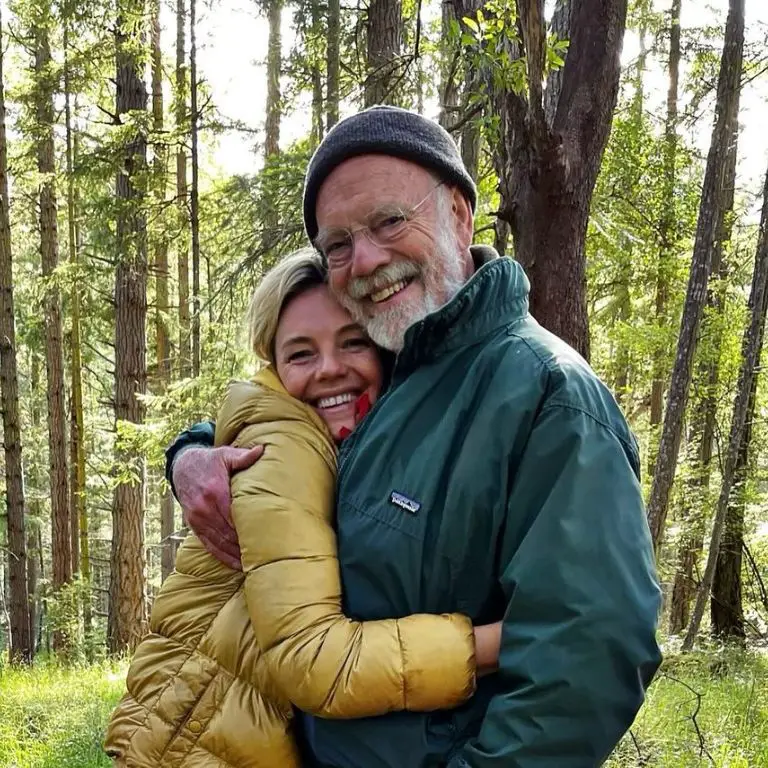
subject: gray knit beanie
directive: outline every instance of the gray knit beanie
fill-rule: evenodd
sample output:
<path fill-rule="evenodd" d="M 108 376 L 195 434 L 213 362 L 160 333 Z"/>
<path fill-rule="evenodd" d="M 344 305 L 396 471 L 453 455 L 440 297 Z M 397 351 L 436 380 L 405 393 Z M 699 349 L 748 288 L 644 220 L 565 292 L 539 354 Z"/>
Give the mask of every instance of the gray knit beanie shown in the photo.
<path fill-rule="evenodd" d="M 322 141 L 310 161 L 306 175 L 303 199 L 304 225 L 310 240 L 314 240 L 318 230 L 315 210 L 318 192 L 328 175 L 345 160 L 364 154 L 385 154 L 408 160 L 432 171 L 443 180 L 459 187 L 465 195 L 474 211 L 477 195 L 475 184 L 465 168 L 455 142 L 448 132 L 437 123 L 414 112 L 391 106 L 375 106 L 347 118 L 335 125 Z"/>

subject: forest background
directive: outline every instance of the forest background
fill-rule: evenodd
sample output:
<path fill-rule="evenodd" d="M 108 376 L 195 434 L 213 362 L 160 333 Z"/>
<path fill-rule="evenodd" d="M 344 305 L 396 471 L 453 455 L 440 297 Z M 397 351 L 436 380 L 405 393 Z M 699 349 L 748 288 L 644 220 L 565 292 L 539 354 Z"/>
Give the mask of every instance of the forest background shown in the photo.
<path fill-rule="evenodd" d="M 267 2 L 256 0 L 6 0 L 0 4 L 0 379 L 3 418 L 2 487 L 6 502 L 0 521 L 0 766 L 106 766 L 98 745 L 108 712 L 121 692 L 126 657 L 144 632 L 152 601 L 185 534 L 179 510 L 162 478 L 163 449 L 182 427 L 214 415 L 228 381 L 253 371 L 241 322 L 250 292 L 270 265 L 304 242 L 299 204 L 305 166 L 317 142 L 340 118 L 372 103 L 395 103 L 439 120 L 455 137 L 480 190 L 475 238 L 521 261 L 531 278 L 533 316 L 578 349 L 610 386 L 640 441 L 649 518 L 664 595 L 661 631 L 667 659 L 635 726 L 609 764 L 768 766 L 768 394 L 761 364 L 768 285 L 768 8 L 762 0 L 306 0 Z"/>

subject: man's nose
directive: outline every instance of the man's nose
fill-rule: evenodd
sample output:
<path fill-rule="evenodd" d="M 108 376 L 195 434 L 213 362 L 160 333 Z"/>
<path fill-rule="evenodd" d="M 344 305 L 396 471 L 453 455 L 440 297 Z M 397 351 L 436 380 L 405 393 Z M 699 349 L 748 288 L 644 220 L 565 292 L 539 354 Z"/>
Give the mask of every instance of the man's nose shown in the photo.
<path fill-rule="evenodd" d="M 355 234 L 354 247 L 351 275 L 353 277 L 367 277 L 374 273 L 377 269 L 386 265 L 390 262 L 390 256 L 386 249 L 375 243 L 365 231 L 360 231 Z"/>

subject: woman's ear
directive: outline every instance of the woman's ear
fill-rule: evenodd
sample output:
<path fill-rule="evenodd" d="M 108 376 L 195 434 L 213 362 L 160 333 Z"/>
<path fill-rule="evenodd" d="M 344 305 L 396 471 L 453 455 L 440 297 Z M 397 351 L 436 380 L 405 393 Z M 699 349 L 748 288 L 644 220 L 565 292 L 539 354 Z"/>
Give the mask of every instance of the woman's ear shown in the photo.
<path fill-rule="evenodd" d="M 472 243 L 474 231 L 474 216 L 469 202 L 459 187 L 453 187 L 452 208 L 454 227 L 457 240 L 462 252 L 467 251 Z"/>

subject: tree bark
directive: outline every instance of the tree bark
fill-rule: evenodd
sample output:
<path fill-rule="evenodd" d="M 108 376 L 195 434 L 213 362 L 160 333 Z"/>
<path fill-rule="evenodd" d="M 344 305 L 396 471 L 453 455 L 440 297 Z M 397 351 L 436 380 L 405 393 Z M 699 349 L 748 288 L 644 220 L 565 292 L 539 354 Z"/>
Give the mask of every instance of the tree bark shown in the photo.
<path fill-rule="evenodd" d="M 746 486 L 748 478 L 749 453 L 758 377 L 754 377 L 751 389 L 743 440 L 739 450 L 734 472 L 733 493 L 729 501 L 725 517 L 722 539 L 716 562 L 713 580 L 710 609 L 712 635 L 723 641 L 745 645 L 745 631 L 742 594 L 742 556 L 744 544 L 744 519 L 746 503 Z"/>
<path fill-rule="evenodd" d="M 37 543 L 38 537 L 38 528 L 36 524 L 30 524 L 28 519 L 26 526 L 26 594 L 28 598 L 28 621 L 29 655 L 30 660 L 34 657 L 36 649 L 36 639 L 38 635 L 38 604 L 37 595 L 38 591 L 39 569 L 38 561 L 39 555 Z"/>
<path fill-rule="evenodd" d="M 85 496 L 85 467 L 81 340 L 79 260 L 78 256 L 79 234 L 76 212 L 76 196 L 74 172 L 75 158 L 75 142 L 73 137 L 71 79 L 69 56 L 69 32 L 70 18 L 64 20 L 63 33 L 67 195 L 68 258 L 74 274 L 71 284 L 70 296 L 71 314 L 70 372 L 71 378 L 70 425 L 70 513 L 72 545 L 72 574 L 79 573 L 84 581 L 88 582 L 90 573 Z M 84 629 L 87 637 L 90 633 L 91 625 L 90 604 L 86 598 L 83 607 Z"/>
<path fill-rule="evenodd" d="M 266 170 L 280 153 L 279 144 L 281 113 L 280 80 L 282 65 L 281 28 L 280 29 L 283 2 L 269 4 L 269 28 L 267 70 L 267 93 L 265 107 L 264 166 Z M 274 182 L 269 179 L 269 174 L 264 174 L 262 186 L 263 204 L 261 249 L 264 254 L 273 248 L 278 238 L 279 222 L 278 210 L 275 204 Z"/>
<path fill-rule="evenodd" d="M 143 180 L 146 167 L 146 139 L 138 128 L 125 140 L 124 165 L 116 179 L 118 259 L 115 288 L 115 422 L 142 423 L 145 409 L 139 397 L 146 392 L 146 344 L 145 340 L 147 267 Z M 145 562 L 143 521 L 144 469 L 142 456 L 118 439 L 116 449 L 116 465 L 123 471 L 129 469 L 133 477 L 118 484 L 114 495 L 108 638 L 109 650 L 114 654 L 133 649 L 143 634 L 145 621 L 144 590 L 144 568 Z M 119 120 L 131 110 L 147 110 L 147 92 L 142 77 L 143 63 L 137 52 L 143 48 L 141 24 L 143 0 L 123 0 L 120 5 L 116 33 L 116 114 Z"/>
<path fill-rule="evenodd" d="M 543 325 L 588 358 L 589 344 L 586 296 L 585 243 L 590 204 L 610 126 L 618 91 L 620 50 L 626 19 L 626 0 L 585 0 L 568 11 L 565 3 L 560 13 L 570 19 L 569 48 L 562 73 L 551 86 L 556 93 L 546 99 L 552 123 L 546 115 L 542 89 L 545 37 L 542 0 L 519 0 L 518 7 L 528 72 L 528 92 L 525 98 L 511 91 L 494 92 L 494 107 L 500 118 L 500 189 L 502 200 L 499 216 L 510 224 L 516 255 L 531 279 L 531 312 Z M 550 106 L 557 95 L 556 107 Z"/>
<path fill-rule="evenodd" d="M 327 84 L 326 125 L 328 131 L 339 121 L 339 104 L 340 58 L 340 0 L 328 0 L 328 27 L 327 50 Z"/>
<path fill-rule="evenodd" d="M 164 138 L 164 121 L 162 55 L 160 13 L 160 0 L 152 0 L 151 36 L 152 48 L 152 108 L 155 143 L 153 169 L 155 200 L 158 210 L 164 210 L 166 202 L 168 163 L 168 148 Z M 160 231 L 155 232 L 153 247 L 155 282 L 155 311 L 154 316 L 157 390 L 162 394 L 166 391 L 171 379 L 170 336 L 167 326 L 167 319 L 169 315 L 168 264 L 168 237 L 162 225 Z M 161 575 L 162 582 L 170 575 L 174 566 L 173 548 L 170 537 L 175 528 L 173 495 L 170 488 L 160 489 Z"/>
<path fill-rule="evenodd" d="M 282 68 L 281 26 L 282 9 L 283 5 L 282 0 L 269 2 L 269 13 L 268 17 L 269 29 L 267 65 L 267 89 L 264 152 L 265 160 L 279 153 L 279 146 L 281 111 L 280 79 Z"/>
<path fill-rule="evenodd" d="M 317 147 L 324 135 L 323 84 L 320 54 L 314 54 L 311 73 L 312 83 L 312 146 Z M 324 38 L 320 6 L 319 0 L 311 0 L 312 35 L 315 47 L 317 45 L 317 41 Z"/>
<path fill-rule="evenodd" d="M 683 530 L 678 546 L 677 561 L 670 609 L 669 634 L 678 634 L 687 628 L 690 618 L 691 603 L 695 595 L 697 581 L 696 574 L 699 558 L 703 547 L 705 530 L 710 504 L 709 493 L 716 418 L 716 389 L 719 376 L 719 360 L 702 363 L 700 380 L 707 389 L 701 402 L 692 415 L 692 427 L 690 431 L 690 442 L 693 448 L 690 460 L 691 473 L 684 496 L 683 506 L 680 517 Z"/>
<path fill-rule="evenodd" d="M 193 278 L 192 301 L 192 373 L 194 377 L 200 376 L 201 364 L 201 308 L 200 285 L 200 250 L 199 227 L 199 168 L 198 145 L 198 127 L 199 123 L 198 102 L 196 27 L 196 0 L 190 0 L 190 83 L 191 105 L 191 153 L 192 181 L 190 193 L 190 220 L 192 239 L 192 270 Z"/>
<path fill-rule="evenodd" d="M 654 546 L 658 554 L 663 538 L 669 497 L 674 480 L 681 437 L 683 420 L 690 387 L 692 362 L 696 346 L 702 312 L 705 301 L 714 245 L 721 233 L 727 198 L 726 177 L 729 154 L 736 142 L 744 36 L 744 0 L 730 0 L 718 86 L 716 117 L 704 180 L 691 268 L 678 341 L 677 352 L 669 388 L 665 415 L 648 507 L 648 516 Z"/>
<path fill-rule="evenodd" d="M 739 450 L 734 471 L 734 493 L 728 504 L 724 525 L 723 537 L 718 555 L 713 581 L 711 607 L 712 634 L 722 640 L 743 645 L 746 639 L 742 595 L 742 556 L 744 548 L 744 521 L 746 502 L 746 489 L 749 468 L 753 421 L 755 414 L 758 379 L 756 374 L 752 380 L 743 437 Z M 765 328 L 765 318 L 768 307 L 768 289 L 764 295 L 762 318 L 757 345 L 756 371 L 760 370 Z"/>
<path fill-rule="evenodd" d="M 450 28 L 455 21 L 461 24 L 460 19 L 461 17 L 457 11 L 463 4 L 462 0 L 454 0 L 450 2 L 442 2 L 441 31 L 441 63 L 440 82 L 438 96 L 440 101 L 439 124 L 447 130 L 455 121 L 454 114 L 459 101 L 459 92 L 457 74 L 462 59 L 460 43 L 450 46 L 451 39 Z"/>
<path fill-rule="evenodd" d="M 725 213 L 722 219 L 720 231 L 713 246 L 711 272 L 721 278 L 717 288 L 708 287 L 706 307 L 710 310 L 711 322 L 704 321 L 702 337 L 708 339 L 707 348 L 711 354 L 698 361 L 696 380 L 704 390 L 701 400 L 691 417 L 693 425 L 691 432 L 694 442 L 699 440 L 698 453 L 692 458 L 688 486 L 684 495 L 682 518 L 685 529 L 678 547 L 678 567 L 675 577 L 670 615 L 670 632 L 680 633 L 688 626 L 690 605 L 694 597 L 696 584 L 694 575 L 704 543 L 704 536 L 710 506 L 709 491 L 712 452 L 715 435 L 717 411 L 717 397 L 723 329 L 722 317 L 725 311 L 728 270 L 723 257 L 724 246 L 731 241 L 733 222 L 732 216 L 736 178 L 737 146 L 734 141 L 728 149 L 724 174 L 723 195 Z"/>
<path fill-rule="evenodd" d="M 50 19 L 49 13 L 42 9 L 33 29 L 35 44 L 35 106 L 38 134 L 36 142 L 37 166 L 41 177 L 39 193 L 39 216 L 42 274 L 46 281 L 44 302 L 48 419 L 50 495 L 51 503 L 53 586 L 54 594 L 72 579 L 70 512 L 68 490 L 66 425 L 61 300 L 55 274 L 58 264 L 57 204 L 55 182 L 56 171 L 53 129 L 54 123 L 54 91 L 55 85 L 48 34 Z M 70 640 L 57 631 L 54 635 L 54 650 L 63 650 Z"/>
<path fill-rule="evenodd" d="M 659 222 L 659 251 L 656 280 L 655 301 L 656 322 L 660 331 L 668 323 L 667 308 L 671 268 L 673 267 L 677 217 L 675 193 L 676 177 L 679 71 L 681 51 L 680 38 L 680 28 L 681 0 L 672 0 L 670 14 L 667 106 L 663 152 L 663 165 L 662 212 Z M 663 362 L 666 356 L 657 352 L 654 362 L 649 424 L 652 431 L 652 442 L 655 441 L 657 428 L 662 418 L 665 375 Z M 655 469 L 656 451 L 652 449 L 649 453 L 649 470 L 651 478 Z"/>
<path fill-rule="evenodd" d="M 722 473 L 722 485 L 715 516 L 705 571 L 698 591 L 689 629 L 683 644 L 683 650 L 690 650 L 696 638 L 712 588 L 736 469 L 739 461 L 739 454 L 745 441 L 745 428 L 764 328 L 768 288 L 768 175 L 767 171 L 764 185 L 762 214 L 749 303 L 750 313 L 748 325 L 744 332 L 742 346 L 742 361 L 733 409 L 727 452 Z M 739 14 L 743 22 L 743 0 L 732 0 L 731 11 L 737 18 L 735 24 L 738 31 L 738 20 Z M 740 28 L 743 37 L 743 23 Z M 726 46 L 729 39 L 726 35 Z"/>
<path fill-rule="evenodd" d="M 401 74 L 402 63 L 400 59 L 402 46 L 402 9 L 400 0 L 371 0 L 368 8 L 367 29 L 367 74 L 364 90 L 364 101 L 366 108 L 378 104 L 398 104 L 397 82 Z"/>
<path fill-rule="evenodd" d="M 178 215 L 177 258 L 178 285 L 179 355 L 179 374 L 181 378 L 189 378 L 192 374 L 192 360 L 191 329 L 189 299 L 189 256 L 187 242 L 187 235 L 189 228 L 186 140 L 188 115 L 187 110 L 187 77 L 185 39 L 185 0 L 176 0 L 176 59 L 175 82 L 175 118 L 178 141 L 176 156 L 176 196 Z"/>
<path fill-rule="evenodd" d="M 10 205 L 7 170 L 7 148 L 3 61 L 5 46 L 0 18 L 0 393 L 2 404 L 4 457 L 5 461 L 5 488 L 8 535 L 9 608 L 10 620 L 10 659 L 12 663 L 29 663 L 33 656 L 33 639 L 30 621 L 30 604 L 27 581 L 28 573 L 25 527 L 25 509 L 16 348 L 14 294 L 10 223 Z"/>

